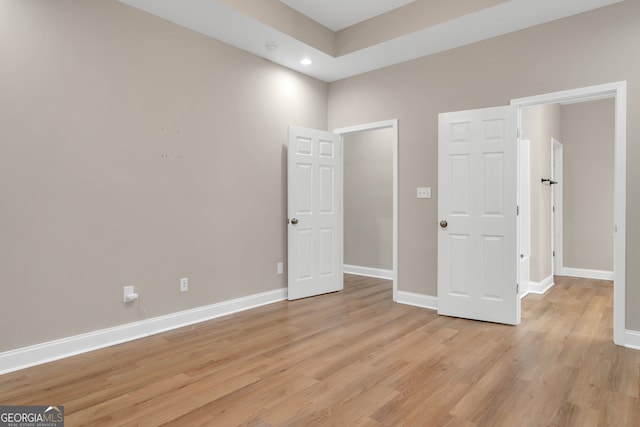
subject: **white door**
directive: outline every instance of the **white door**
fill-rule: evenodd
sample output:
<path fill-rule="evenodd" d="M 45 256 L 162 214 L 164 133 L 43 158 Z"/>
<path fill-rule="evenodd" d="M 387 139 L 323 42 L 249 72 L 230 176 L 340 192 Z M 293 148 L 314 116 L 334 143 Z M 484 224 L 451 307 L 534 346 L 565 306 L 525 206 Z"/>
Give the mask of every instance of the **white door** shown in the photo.
<path fill-rule="evenodd" d="M 520 304 L 517 282 L 519 252 L 517 242 L 517 108 L 510 106 L 439 114 L 438 210 L 440 223 L 438 237 L 438 313 L 444 315 L 517 325 L 520 321 Z"/>
<path fill-rule="evenodd" d="M 342 182 L 341 139 L 339 135 L 329 132 L 290 126 L 288 141 L 288 298 L 292 300 L 337 291 L 343 289 L 341 212 L 342 194 Z"/>

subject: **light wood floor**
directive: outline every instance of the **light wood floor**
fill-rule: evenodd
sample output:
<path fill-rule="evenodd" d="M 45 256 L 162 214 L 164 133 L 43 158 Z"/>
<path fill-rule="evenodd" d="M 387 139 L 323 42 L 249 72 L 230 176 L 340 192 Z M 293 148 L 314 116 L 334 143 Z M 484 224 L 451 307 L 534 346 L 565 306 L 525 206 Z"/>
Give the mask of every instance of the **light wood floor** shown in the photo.
<path fill-rule="evenodd" d="M 544 296 L 529 295 L 523 302 L 523 324 L 515 327 L 437 316 L 433 311 L 392 303 L 390 282 L 347 275 L 344 292 L 293 302 L 282 302 L 167 333 L 0 376 L 0 404 L 43 405 L 64 404 L 67 426 L 171 425 L 188 426 L 510 426 L 640 426 L 640 352 L 617 347 L 612 342 L 612 288 L 609 282 L 557 277 L 556 286 Z"/>

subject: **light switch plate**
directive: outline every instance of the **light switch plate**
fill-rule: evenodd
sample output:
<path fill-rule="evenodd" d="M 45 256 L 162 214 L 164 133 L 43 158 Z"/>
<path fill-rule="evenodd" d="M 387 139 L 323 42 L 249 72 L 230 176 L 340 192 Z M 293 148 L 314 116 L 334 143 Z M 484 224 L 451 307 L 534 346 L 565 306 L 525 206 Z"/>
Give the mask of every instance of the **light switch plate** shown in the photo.
<path fill-rule="evenodd" d="M 429 187 L 418 187 L 417 189 L 417 193 L 416 197 L 419 199 L 426 199 L 431 198 L 431 188 Z"/>

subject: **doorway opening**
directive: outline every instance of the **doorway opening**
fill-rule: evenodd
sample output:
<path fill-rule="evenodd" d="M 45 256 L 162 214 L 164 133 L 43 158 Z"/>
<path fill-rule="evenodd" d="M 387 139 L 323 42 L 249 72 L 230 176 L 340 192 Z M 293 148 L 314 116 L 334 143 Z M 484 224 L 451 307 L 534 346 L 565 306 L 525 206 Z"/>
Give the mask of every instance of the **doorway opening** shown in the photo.
<path fill-rule="evenodd" d="M 392 280 L 392 198 L 393 194 L 392 175 L 392 128 L 352 133 L 343 136 L 343 177 L 344 257 L 344 272 L 348 273 Z"/>
<path fill-rule="evenodd" d="M 626 114 L 626 81 L 613 83 L 512 100 L 510 104 L 518 107 L 518 127 L 522 129 L 522 110 L 527 107 L 551 104 L 573 103 L 593 101 L 609 98 L 614 98 L 614 141 L 613 198 L 613 279 L 614 286 L 613 309 L 613 339 L 615 344 L 625 346 L 626 275 Z"/>
<path fill-rule="evenodd" d="M 347 155 L 349 149 L 370 151 L 366 154 L 376 155 L 372 151 L 381 146 L 383 153 L 391 151 L 391 218 L 383 213 L 375 215 L 365 214 L 368 209 L 382 212 L 388 209 L 387 203 L 388 197 L 376 197 L 376 182 L 364 182 L 374 180 L 375 171 L 361 182 L 347 182 L 345 171 L 344 190 L 344 199 L 342 204 L 341 227 L 344 238 L 343 260 L 344 272 L 378 277 L 393 280 L 393 301 L 397 300 L 398 285 L 397 281 L 398 251 L 398 120 L 385 121 L 342 128 L 333 131 L 343 139 L 343 171 L 357 163 L 350 163 L 357 154 Z M 370 196 L 365 198 L 367 203 L 371 203 L 371 209 L 348 200 L 348 190 L 361 191 L 365 187 Z M 357 247 L 365 244 L 367 250 L 358 251 Z M 370 238 L 369 242 L 362 241 L 358 235 Z M 362 225 L 358 230 L 354 229 L 354 225 Z M 351 216 L 345 219 L 345 213 Z M 359 218 L 360 214 L 367 215 Z M 380 159 L 384 163 L 386 159 Z"/>

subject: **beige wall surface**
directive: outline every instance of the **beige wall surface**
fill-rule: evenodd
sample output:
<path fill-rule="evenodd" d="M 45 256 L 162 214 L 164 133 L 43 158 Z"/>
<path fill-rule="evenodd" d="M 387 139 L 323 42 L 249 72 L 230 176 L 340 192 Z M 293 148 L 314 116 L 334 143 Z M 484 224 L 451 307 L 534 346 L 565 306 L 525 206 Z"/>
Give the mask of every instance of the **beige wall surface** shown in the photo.
<path fill-rule="evenodd" d="M 0 297 L 1 351 L 144 319 L 143 305 L 149 318 L 287 286 L 285 276 L 276 274 L 276 263 L 286 258 L 286 141 L 288 124 L 327 129 L 327 85 L 112 0 L 0 1 L 0 219 Z M 126 307 L 122 300 L 123 285 L 135 285 L 141 301 Z M 190 292 L 178 293 L 180 277 L 190 278 Z"/>
<path fill-rule="evenodd" d="M 330 55 L 335 56 L 336 34 L 331 30 L 283 3 L 279 0 L 217 0 L 230 7 L 272 27 Z M 274 40 L 266 40 L 265 42 L 274 42 Z"/>
<path fill-rule="evenodd" d="M 558 103 L 528 107 L 522 110 L 522 138 L 530 140 L 530 179 L 531 187 L 530 191 L 531 223 L 531 257 L 530 282 L 542 282 L 552 276 L 552 223 L 551 219 L 552 205 L 552 193 L 550 185 L 542 184 L 541 179 L 552 177 L 551 164 L 551 144 L 552 138 L 559 140 L 562 131 L 561 120 L 561 107 Z"/>
<path fill-rule="evenodd" d="M 394 118 L 399 118 L 399 258 L 398 285 L 400 290 L 432 295 L 437 294 L 437 205 L 419 203 L 414 194 L 417 185 L 437 186 L 437 113 L 509 104 L 511 99 L 580 87 L 624 80 L 628 81 L 628 118 L 640 117 L 640 55 L 636 54 L 640 39 L 640 1 L 627 1 L 611 6 L 424 58 L 419 59 L 329 84 L 329 129 Z M 640 263 L 634 261 L 640 257 L 640 169 L 634 166 L 640 162 L 640 120 L 628 120 L 627 139 L 627 275 L 626 279 L 627 329 L 640 330 L 640 313 L 635 306 L 640 297 Z"/>
<path fill-rule="evenodd" d="M 609 271 L 613 271 L 613 209 L 614 145 L 614 99 L 566 105 L 562 107 L 562 141 L 564 150 L 563 189 L 563 262 L 565 267 Z"/>
<path fill-rule="evenodd" d="M 392 248 L 393 226 L 392 222 L 393 216 L 393 129 L 381 129 L 354 133 L 345 135 L 343 148 L 344 156 L 344 264 L 388 270 L 393 269 Z"/>
<path fill-rule="evenodd" d="M 508 0 L 416 0 L 406 5 L 369 19 L 341 30 L 335 33 L 335 42 L 336 56 L 340 56 L 411 33 L 466 15 L 503 3 Z"/>
<path fill-rule="evenodd" d="M 401 7 L 335 32 L 308 17 L 278 0 L 217 0 L 228 6 L 256 20 L 264 23 L 328 54 L 337 57 L 401 36 L 503 3 L 508 0 L 418 0 Z"/>

